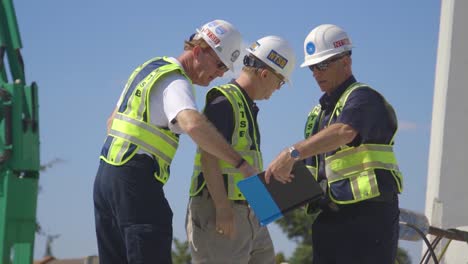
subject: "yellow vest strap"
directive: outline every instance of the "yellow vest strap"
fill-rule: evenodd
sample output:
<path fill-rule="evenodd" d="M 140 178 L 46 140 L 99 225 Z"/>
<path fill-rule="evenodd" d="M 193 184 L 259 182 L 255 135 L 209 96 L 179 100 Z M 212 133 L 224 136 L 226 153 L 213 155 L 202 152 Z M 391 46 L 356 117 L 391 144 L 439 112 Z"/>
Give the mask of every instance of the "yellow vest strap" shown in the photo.
<path fill-rule="evenodd" d="M 145 149 L 151 153 L 156 155 L 167 163 L 170 164 L 172 159 L 156 148 L 145 142 L 136 137 L 111 129 L 109 132 L 109 136 L 110 135 L 122 138 L 131 142 Z"/>
<path fill-rule="evenodd" d="M 154 134 L 162 138 L 166 143 L 170 145 L 174 148 L 178 148 L 178 140 L 173 138 L 172 138 L 166 134 L 165 134 L 158 129 L 144 122 L 140 121 L 137 120 L 124 115 L 117 113 L 114 118 L 115 119 L 124 121 L 141 128 Z"/>
<path fill-rule="evenodd" d="M 326 167 L 327 178 L 330 183 L 346 178 L 347 175 L 351 175 L 356 172 L 359 171 L 364 171 L 370 169 L 381 169 L 399 171 L 399 167 L 395 164 L 390 164 L 382 162 L 376 161 L 374 162 L 369 162 L 361 164 L 351 167 L 337 171 L 334 171 L 329 168 L 331 167 Z"/>
<path fill-rule="evenodd" d="M 336 159 L 340 159 L 344 157 L 345 156 L 351 155 L 359 152 L 370 151 L 389 152 L 393 152 L 393 146 L 389 145 L 366 144 L 365 144 L 363 144 L 359 146 L 354 148 L 344 149 L 343 151 L 339 151 L 332 156 L 328 157 L 327 156 L 328 161 L 332 161 Z"/>

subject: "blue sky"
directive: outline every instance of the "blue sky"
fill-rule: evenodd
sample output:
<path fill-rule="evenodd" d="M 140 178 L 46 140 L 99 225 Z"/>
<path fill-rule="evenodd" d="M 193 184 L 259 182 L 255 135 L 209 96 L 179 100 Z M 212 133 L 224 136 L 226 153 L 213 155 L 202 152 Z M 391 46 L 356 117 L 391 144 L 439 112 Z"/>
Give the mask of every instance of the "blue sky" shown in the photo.
<path fill-rule="evenodd" d="M 61 259 L 97 254 L 92 203 L 92 188 L 100 150 L 105 134 L 105 122 L 113 108 L 129 75 L 136 66 L 155 56 L 177 56 L 182 52 L 183 42 L 196 28 L 213 19 L 223 19 L 229 21 L 239 29 L 246 45 L 264 36 L 277 35 L 289 40 L 297 52 L 298 62 L 292 77 L 293 87 L 285 86 L 267 102 L 259 102 L 260 110 L 259 119 L 265 164 L 269 163 L 279 151 L 302 138 L 304 122 L 309 111 L 316 104 L 321 93 L 309 70 L 298 68 L 303 58 L 303 40 L 313 27 L 325 23 L 337 24 L 348 32 L 355 47 L 353 54 L 353 71 L 358 80 L 369 84 L 382 93 L 397 111 L 400 127 L 396 140 L 396 153 L 405 178 L 405 189 L 401 197 L 401 207 L 424 212 L 425 192 L 440 9 L 440 1 L 408 1 L 404 0 L 382 1 L 365 0 L 361 1 L 338 0 L 332 1 L 285 1 L 274 4 L 270 1 L 193 1 L 186 3 L 178 1 L 90 1 L 66 1 L 50 0 L 36 1 L 16 0 L 15 4 L 23 45 L 27 82 L 37 81 L 39 85 L 41 142 L 41 159 L 43 164 L 57 158 L 65 160 L 42 174 L 40 180 L 42 190 L 39 195 L 37 217 L 47 233 L 62 235 L 53 243 L 54 254 Z M 173 165 L 171 178 L 164 190 L 174 212 L 174 236 L 185 240 L 184 221 L 195 146 L 184 135 Z M 274 224 L 270 229 L 276 250 L 290 256 L 295 246 Z M 414 262 L 419 261 L 419 243 L 401 243 L 403 247 L 409 249 Z M 45 237 L 37 236 L 34 256 L 41 257 L 45 248 Z M 207 88 L 196 87 L 198 107 L 202 109 Z M 227 76 L 212 83 L 214 85 L 226 82 L 233 76 Z"/>

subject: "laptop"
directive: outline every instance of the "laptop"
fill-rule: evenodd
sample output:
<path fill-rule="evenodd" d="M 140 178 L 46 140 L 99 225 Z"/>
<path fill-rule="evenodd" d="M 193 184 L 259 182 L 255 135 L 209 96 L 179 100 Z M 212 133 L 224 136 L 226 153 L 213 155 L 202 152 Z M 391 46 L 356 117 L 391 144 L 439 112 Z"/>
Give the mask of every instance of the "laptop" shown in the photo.
<path fill-rule="evenodd" d="M 308 203 L 316 201 L 325 195 L 321 187 L 307 168 L 303 161 L 299 161 L 294 164 L 292 172 L 295 176 L 292 182 L 284 184 L 271 177 L 269 185 L 265 183 L 264 171 L 257 175 L 247 178 L 238 182 L 238 186 L 259 220 L 261 225 L 264 226 L 284 216 L 284 214 Z"/>

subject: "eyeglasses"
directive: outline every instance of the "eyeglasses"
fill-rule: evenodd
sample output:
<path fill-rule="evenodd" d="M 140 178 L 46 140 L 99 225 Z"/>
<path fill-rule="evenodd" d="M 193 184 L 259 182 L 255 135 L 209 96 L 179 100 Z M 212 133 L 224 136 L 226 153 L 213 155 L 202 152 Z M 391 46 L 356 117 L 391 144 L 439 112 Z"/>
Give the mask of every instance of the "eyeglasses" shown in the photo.
<path fill-rule="evenodd" d="M 343 54 L 338 55 L 340 56 L 333 57 L 322 62 L 312 65 L 308 66 L 309 68 L 312 72 L 316 69 L 320 71 L 326 71 L 330 65 L 331 64 L 336 61 L 337 61 L 346 56 L 350 55 L 351 54 L 347 52 Z"/>
<path fill-rule="evenodd" d="M 273 70 L 270 70 L 271 73 L 277 77 L 279 81 L 279 85 L 280 87 L 284 85 L 285 84 L 285 80 L 284 79 L 281 75 L 277 73 Z"/>
<path fill-rule="evenodd" d="M 214 53 L 213 55 L 210 48 L 207 48 L 203 50 L 206 51 L 210 56 L 216 60 L 216 65 L 218 69 L 224 72 L 228 71 L 229 69 Z"/>

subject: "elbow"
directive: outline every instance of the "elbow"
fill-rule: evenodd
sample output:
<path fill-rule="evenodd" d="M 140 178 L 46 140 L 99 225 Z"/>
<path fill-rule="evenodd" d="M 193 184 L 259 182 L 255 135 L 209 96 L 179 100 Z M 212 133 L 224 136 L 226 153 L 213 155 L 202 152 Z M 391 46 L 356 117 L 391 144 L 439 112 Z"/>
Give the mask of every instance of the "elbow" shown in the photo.
<path fill-rule="evenodd" d="M 195 134 L 200 130 L 201 126 L 201 122 L 190 122 L 186 124 L 182 129 L 190 136 Z"/>
<path fill-rule="evenodd" d="M 181 127 L 184 131 L 186 133 L 190 136 L 197 134 L 200 130 L 202 130 L 206 120 L 202 115 L 198 114 L 194 114 L 194 115 L 183 123 L 183 126 L 181 123 Z"/>
<path fill-rule="evenodd" d="M 346 144 L 347 144 L 353 141 L 354 139 L 358 134 L 358 133 L 354 128 L 346 124 L 342 126 L 340 130 L 340 138 L 342 138 L 343 142 L 341 143 Z"/>
<path fill-rule="evenodd" d="M 179 124 L 180 127 L 186 134 L 191 135 L 197 132 L 203 124 L 204 122 L 204 118 L 201 114 L 196 111 L 192 110 L 185 110 L 178 114 L 178 115 L 176 119 Z"/>

